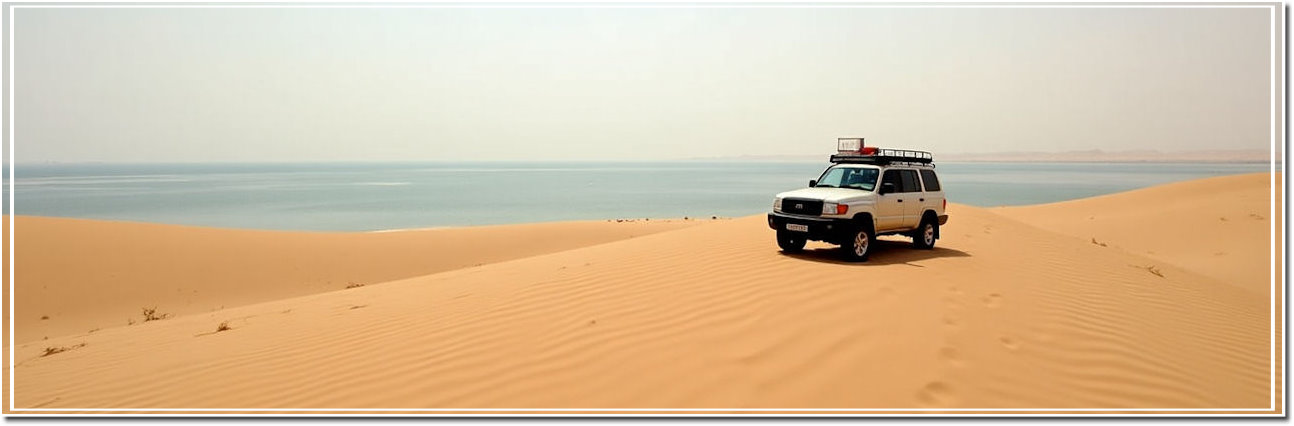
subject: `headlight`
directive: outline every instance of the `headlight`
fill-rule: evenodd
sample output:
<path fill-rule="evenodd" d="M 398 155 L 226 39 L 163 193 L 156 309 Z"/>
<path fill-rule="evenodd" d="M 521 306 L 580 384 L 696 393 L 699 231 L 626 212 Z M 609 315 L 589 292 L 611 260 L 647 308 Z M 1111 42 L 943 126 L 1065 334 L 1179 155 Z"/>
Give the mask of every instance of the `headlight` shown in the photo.
<path fill-rule="evenodd" d="M 848 205 L 832 203 L 823 203 L 822 215 L 842 215 L 846 214 L 848 209 Z"/>
<path fill-rule="evenodd" d="M 781 211 L 782 199 L 780 198 L 775 198 L 774 202 L 773 203 L 773 208 L 775 212 L 779 212 Z"/>

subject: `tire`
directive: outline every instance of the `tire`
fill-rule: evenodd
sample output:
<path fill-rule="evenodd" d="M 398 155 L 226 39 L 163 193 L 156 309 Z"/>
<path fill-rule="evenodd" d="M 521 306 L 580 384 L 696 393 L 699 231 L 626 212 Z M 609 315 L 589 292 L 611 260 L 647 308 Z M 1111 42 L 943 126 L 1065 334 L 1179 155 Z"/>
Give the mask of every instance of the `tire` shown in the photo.
<path fill-rule="evenodd" d="M 777 233 L 777 242 L 782 251 L 788 253 L 796 253 L 802 251 L 807 242 L 806 236 L 801 234 L 794 233 L 789 231 L 779 230 Z"/>
<path fill-rule="evenodd" d="M 932 217 L 927 216 L 922 221 L 918 228 L 912 233 L 913 244 L 914 248 L 928 250 L 933 249 L 937 240 L 936 236 L 939 234 L 939 226 L 936 220 Z"/>
<path fill-rule="evenodd" d="M 863 262 L 867 260 L 871 252 L 871 248 L 875 246 L 875 233 L 868 227 L 865 226 L 854 229 L 842 242 L 841 247 L 845 261 L 856 262 Z"/>

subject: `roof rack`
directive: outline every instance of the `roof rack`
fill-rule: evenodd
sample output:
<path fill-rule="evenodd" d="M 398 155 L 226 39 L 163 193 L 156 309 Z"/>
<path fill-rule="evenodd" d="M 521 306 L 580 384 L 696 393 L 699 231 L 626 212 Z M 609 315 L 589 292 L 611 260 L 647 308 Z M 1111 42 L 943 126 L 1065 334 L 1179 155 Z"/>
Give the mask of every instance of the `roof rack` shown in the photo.
<path fill-rule="evenodd" d="M 830 156 L 830 163 L 850 163 L 883 165 L 892 164 L 934 167 L 932 153 L 921 151 L 878 148 L 874 149 L 868 148 L 870 155 L 863 155 L 859 153 L 838 154 Z"/>

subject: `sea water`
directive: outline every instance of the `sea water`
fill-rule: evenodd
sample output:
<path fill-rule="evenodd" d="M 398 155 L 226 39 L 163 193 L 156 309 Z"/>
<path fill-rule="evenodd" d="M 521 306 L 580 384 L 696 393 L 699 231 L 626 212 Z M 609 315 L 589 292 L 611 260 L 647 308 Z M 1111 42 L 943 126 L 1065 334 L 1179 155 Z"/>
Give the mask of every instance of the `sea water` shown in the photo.
<path fill-rule="evenodd" d="M 746 216 L 770 211 L 775 193 L 805 187 L 809 179 L 816 179 L 828 164 L 815 162 L 531 162 L 236 164 L 69 164 L 17 165 L 14 186 L 15 214 L 133 221 L 236 228 L 324 231 L 360 231 L 573 220 Z M 1232 174 L 1269 171 L 1269 164 L 941 163 L 936 167 L 950 202 L 986 207 L 1045 203 L 1096 196 L 1177 181 Z M 4 210 L 9 213 L 9 170 L 5 169 Z"/>

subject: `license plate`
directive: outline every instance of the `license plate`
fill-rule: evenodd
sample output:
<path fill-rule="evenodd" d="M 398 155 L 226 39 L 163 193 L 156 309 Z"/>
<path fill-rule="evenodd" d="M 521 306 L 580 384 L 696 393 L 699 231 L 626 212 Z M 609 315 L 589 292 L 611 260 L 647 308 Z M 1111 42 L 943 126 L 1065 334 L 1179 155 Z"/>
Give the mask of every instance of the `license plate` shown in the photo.
<path fill-rule="evenodd" d="M 803 232 L 808 232 L 809 230 L 807 225 L 799 224 L 786 224 L 786 229 L 790 231 Z"/>

